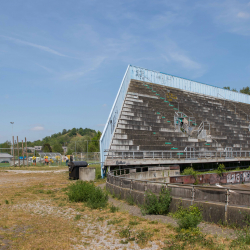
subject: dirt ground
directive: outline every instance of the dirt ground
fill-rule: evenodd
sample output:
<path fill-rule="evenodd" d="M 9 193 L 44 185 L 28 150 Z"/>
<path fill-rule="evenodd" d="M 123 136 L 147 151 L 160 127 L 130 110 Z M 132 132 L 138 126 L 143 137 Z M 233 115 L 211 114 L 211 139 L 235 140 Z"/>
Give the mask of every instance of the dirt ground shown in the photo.
<path fill-rule="evenodd" d="M 65 170 L 45 171 L 25 171 L 0 171 L 0 249 L 123 249 L 166 249 L 165 241 L 176 234 L 173 227 L 177 224 L 171 217 L 165 216 L 142 216 L 138 207 L 134 206 L 130 206 L 126 203 L 110 197 L 109 202 L 120 208 L 118 212 L 112 213 L 109 207 L 105 209 L 92 210 L 81 203 L 73 203 L 69 202 L 66 192 L 66 187 L 75 181 L 68 180 L 68 174 Z M 230 229 L 222 229 L 217 226 L 203 223 L 201 227 L 207 227 L 206 233 L 213 234 L 211 237 L 220 244 L 229 244 L 229 239 L 235 233 Z M 128 229 L 141 236 L 140 232 L 147 232 L 148 238 L 143 241 L 135 241 L 124 242 L 120 232 L 124 229 Z M 199 249 L 201 248 L 187 245 L 184 249 Z M 95 184 L 100 186 L 100 180 Z"/>

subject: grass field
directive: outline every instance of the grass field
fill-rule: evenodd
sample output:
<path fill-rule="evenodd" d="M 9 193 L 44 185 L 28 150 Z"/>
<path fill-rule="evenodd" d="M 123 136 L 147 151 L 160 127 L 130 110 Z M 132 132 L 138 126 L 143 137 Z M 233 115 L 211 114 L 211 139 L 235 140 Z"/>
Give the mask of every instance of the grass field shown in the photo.
<path fill-rule="evenodd" d="M 33 172 L 25 173 L 8 172 L 2 171 L 0 177 L 0 187 L 1 191 L 0 196 L 0 249 L 101 249 L 214 249 L 230 249 L 232 239 L 208 235 L 204 235 L 197 231 L 193 231 L 189 230 L 179 231 L 169 225 L 160 222 L 147 220 L 139 217 L 133 216 L 125 212 L 120 211 L 111 204 L 106 208 L 94 210 L 89 208 L 83 203 L 70 202 L 67 195 L 67 187 L 76 181 L 68 180 L 68 172 L 57 172 L 41 173 Z M 97 185 L 104 180 L 96 179 L 95 184 Z M 42 168 L 37 167 L 32 167 L 34 171 Z M 98 170 L 97 177 L 101 167 L 97 166 Z M 245 249 L 248 249 L 248 245 L 244 245 Z M 237 246 L 232 248 L 237 249 Z"/>

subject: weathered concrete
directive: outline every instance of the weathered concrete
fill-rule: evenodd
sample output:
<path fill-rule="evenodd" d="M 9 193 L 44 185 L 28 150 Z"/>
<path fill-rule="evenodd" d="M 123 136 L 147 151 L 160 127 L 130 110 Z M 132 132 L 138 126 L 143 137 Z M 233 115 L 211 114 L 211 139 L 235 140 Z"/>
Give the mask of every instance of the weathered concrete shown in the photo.
<path fill-rule="evenodd" d="M 208 163 L 225 162 L 250 161 L 250 157 L 243 157 L 227 158 L 223 158 L 217 157 L 219 158 L 200 158 L 194 159 L 176 158 L 177 159 L 170 158 L 165 158 L 137 159 L 127 159 L 117 158 L 111 159 L 113 158 L 107 158 L 105 162 L 105 165 L 110 166 L 116 166 L 121 165 L 119 166 L 126 165 L 124 166 L 142 165 L 167 164 L 181 164 L 202 163 Z M 127 150 L 129 149 L 125 149 L 123 150 Z"/>
<path fill-rule="evenodd" d="M 79 170 L 79 179 L 83 181 L 93 181 L 95 180 L 95 176 L 96 168 L 94 167 L 80 167 Z"/>
<path fill-rule="evenodd" d="M 221 176 L 216 173 L 201 174 L 197 175 L 197 180 L 195 180 L 195 178 L 191 175 L 177 176 L 173 176 L 175 177 L 170 176 L 170 183 L 190 184 L 194 184 L 197 181 L 197 184 L 208 184 L 213 185 L 218 183 L 219 184 L 237 184 L 245 182 L 250 182 L 250 170 L 244 170 L 242 171 L 238 171 L 226 172 L 221 175 Z"/>
<path fill-rule="evenodd" d="M 179 198 L 173 196 L 172 201 L 170 205 L 170 212 L 176 212 L 181 205 L 186 208 L 193 204 L 197 205 L 202 211 L 203 215 L 203 220 L 208 222 L 219 223 L 226 223 L 241 226 L 245 226 L 246 224 L 245 220 L 246 216 L 250 214 L 250 208 L 244 207 L 227 205 L 221 202 L 201 201 L 194 201 L 190 198 Z M 107 182 L 106 185 L 106 189 L 110 191 L 113 194 L 120 198 L 125 200 L 129 198 L 133 198 L 135 204 L 139 205 L 144 204 L 145 200 L 145 192 L 138 182 L 137 185 L 133 187 L 141 190 L 140 191 L 116 186 Z M 160 192 L 161 188 L 160 186 L 154 186 L 154 191 L 153 186 L 147 190 L 153 191 L 156 195 Z M 190 190 L 186 189 L 184 193 L 188 194 L 188 190 L 190 196 Z M 179 194 L 179 197 L 184 195 Z M 173 193 L 170 194 L 173 195 Z"/>

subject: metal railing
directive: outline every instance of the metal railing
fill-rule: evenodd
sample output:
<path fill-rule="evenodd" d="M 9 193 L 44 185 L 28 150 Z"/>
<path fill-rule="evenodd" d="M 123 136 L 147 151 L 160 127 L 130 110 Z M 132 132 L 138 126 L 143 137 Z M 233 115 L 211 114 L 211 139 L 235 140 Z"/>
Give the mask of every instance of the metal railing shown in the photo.
<path fill-rule="evenodd" d="M 228 158 L 250 158 L 250 151 L 196 151 L 192 151 L 192 158 L 190 158 L 190 152 L 188 151 L 179 151 L 175 150 L 161 151 L 122 151 L 112 150 L 108 150 L 104 152 L 106 152 L 106 156 L 110 159 L 193 159 L 191 160 L 198 159 L 220 158 L 230 159 Z"/>

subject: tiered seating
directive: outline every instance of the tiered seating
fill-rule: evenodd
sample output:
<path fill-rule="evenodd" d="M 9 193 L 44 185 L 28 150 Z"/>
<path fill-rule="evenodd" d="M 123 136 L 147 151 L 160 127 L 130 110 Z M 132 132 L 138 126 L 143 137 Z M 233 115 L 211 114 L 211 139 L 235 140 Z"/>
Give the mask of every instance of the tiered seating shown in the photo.
<path fill-rule="evenodd" d="M 133 80 L 131 80 L 124 104 L 117 125 L 110 149 L 113 150 L 123 151 L 132 150 L 134 151 L 141 150 L 147 151 L 160 150 L 183 150 L 187 147 L 193 147 L 197 150 L 224 150 L 225 147 L 232 147 L 236 150 L 248 150 L 250 142 L 249 122 L 246 114 L 248 113 L 250 105 L 242 103 L 238 103 L 185 91 L 179 89 Z M 190 117 L 194 117 L 191 122 L 194 127 L 198 127 L 202 121 L 210 125 L 210 133 L 211 137 L 210 141 L 201 140 L 196 137 L 189 136 L 185 133 L 176 130 L 174 124 L 174 114 L 179 111 L 184 113 Z"/>

